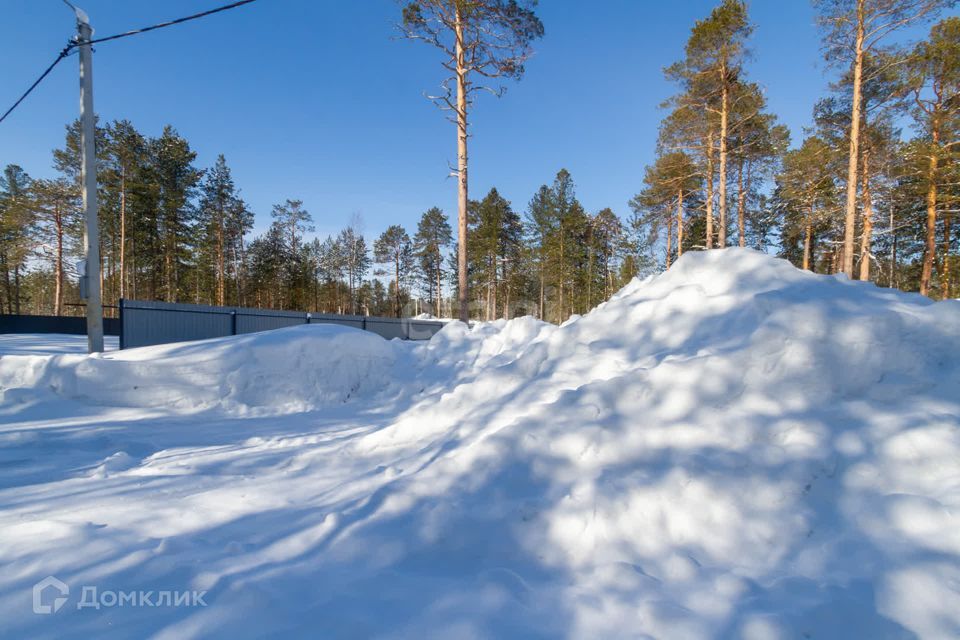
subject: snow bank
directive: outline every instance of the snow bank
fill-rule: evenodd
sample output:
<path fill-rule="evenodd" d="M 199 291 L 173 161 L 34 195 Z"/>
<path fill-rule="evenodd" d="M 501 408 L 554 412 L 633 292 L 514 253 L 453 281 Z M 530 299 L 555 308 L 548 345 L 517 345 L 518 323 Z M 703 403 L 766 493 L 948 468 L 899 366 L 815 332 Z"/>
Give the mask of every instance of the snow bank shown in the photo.
<path fill-rule="evenodd" d="M 0 619 L 18 636 L 292 637 L 867 638 L 960 637 L 960 306 L 797 270 L 785 262 L 745 249 L 686 254 L 665 274 L 632 283 L 604 305 L 557 328 L 528 318 L 468 327 L 452 322 L 426 344 L 364 342 L 352 333 L 328 337 L 330 358 L 372 353 L 369 371 L 345 374 L 337 399 L 361 379 L 403 390 L 342 406 L 340 413 L 203 421 L 92 411 L 63 423 L 54 404 L 31 408 L 29 420 L 4 401 L 0 498 Z M 305 385 L 300 350 L 282 345 L 309 334 L 281 333 L 257 358 L 241 358 L 220 341 L 174 347 L 142 361 L 85 359 L 102 396 L 114 387 L 98 367 L 116 366 L 129 379 L 167 381 L 183 376 L 207 386 L 203 371 L 250 380 L 270 362 L 255 384 L 303 399 L 305 391 L 340 382 L 339 365 L 307 361 L 330 372 Z M 201 610 L 165 608 L 76 611 L 72 602 L 55 618 L 29 612 L 30 585 L 51 573 L 69 584 L 129 589 L 204 589 L 210 606 Z M 22 385 L 48 386 L 65 368 L 83 376 L 78 360 L 48 360 Z M 0 358 L 0 381 L 13 375 Z"/>
<path fill-rule="evenodd" d="M 337 325 L 304 325 L 275 331 L 201 341 L 138 348 L 94 356 L 0 356 L 0 393 L 24 401 L 31 391 L 50 392 L 72 399 L 116 407 L 169 408 L 183 412 L 219 408 L 235 413 L 291 413 L 344 402 L 354 396 L 376 392 L 389 382 L 395 349 L 377 335 Z"/>
<path fill-rule="evenodd" d="M 476 598 L 490 589 L 508 602 L 493 608 L 510 621 L 491 628 L 465 595 L 455 609 L 483 630 L 511 628 L 588 637 L 702 638 L 707 637 L 955 637 L 960 631 L 960 438 L 960 306 L 798 270 L 790 264 L 753 251 L 730 249 L 685 255 L 668 273 L 632 284 L 592 313 L 520 341 L 520 348 L 500 351 L 497 328 L 449 326 L 435 350 L 458 359 L 458 366 L 484 366 L 474 377 L 362 442 L 373 450 L 407 440 L 441 454 L 392 493 L 409 501 L 406 527 L 389 535 L 411 541 L 404 557 L 440 556 L 484 584 L 464 589 Z M 354 534 L 353 545 L 382 544 L 387 530 L 372 523 L 368 536 Z M 414 636 L 437 622 L 436 612 L 426 612 L 406 631 Z M 508 571 L 492 586 L 480 578 L 496 568 Z M 487 350 L 497 355 L 485 361 L 462 357 Z"/>
<path fill-rule="evenodd" d="M 422 357 L 426 359 L 430 366 L 442 369 L 444 373 L 463 374 L 474 374 L 480 369 L 496 366 L 515 359 L 530 345 L 546 338 L 556 327 L 528 316 L 508 320 L 501 320 L 489 322 L 477 322 L 469 326 L 461 322 L 455 321 L 449 323 L 429 341 L 422 346 Z M 437 378 L 435 370 L 430 375 Z"/>

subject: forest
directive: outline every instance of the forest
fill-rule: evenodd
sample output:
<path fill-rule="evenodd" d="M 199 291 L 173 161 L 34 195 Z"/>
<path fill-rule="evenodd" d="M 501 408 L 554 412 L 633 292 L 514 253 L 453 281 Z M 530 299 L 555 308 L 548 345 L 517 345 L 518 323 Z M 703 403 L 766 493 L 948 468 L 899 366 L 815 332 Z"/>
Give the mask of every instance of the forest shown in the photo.
<path fill-rule="evenodd" d="M 683 253 L 734 246 L 751 247 L 786 258 L 800 268 L 862 280 L 942 299 L 960 296 L 959 225 L 953 224 L 960 196 L 960 18 L 940 15 L 952 2 L 929 0 L 815 0 L 825 59 L 833 76 L 830 93 L 813 100 L 813 125 L 797 140 L 769 109 L 763 87 L 750 79 L 752 25 L 746 2 L 725 0 L 690 29 L 683 57 L 663 71 L 676 91 L 663 105 L 655 161 L 638 174 L 635 198 L 590 212 L 578 201 L 574 177 L 562 167 L 522 203 L 508 202 L 495 187 L 478 198 L 467 199 L 464 152 L 461 226 L 437 206 L 423 212 L 416 224 L 393 224 L 376 237 L 365 237 L 362 220 L 355 217 L 335 236 L 317 238 L 308 205 L 291 194 L 278 194 L 271 212 L 251 212 L 222 154 L 211 167 L 197 167 L 196 154 L 172 125 L 153 137 L 125 119 L 99 124 L 97 131 L 101 280 L 106 315 L 113 315 L 120 298 L 372 315 L 457 317 L 458 289 L 467 284 L 470 317 L 483 320 L 529 315 L 559 323 L 606 300 L 633 277 L 668 269 Z M 83 230 L 80 188 L 80 130 L 76 121 L 67 125 L 63 146 L 51 152 L 56 178 L 33 178 L 15 163 L 7 164 L 0 179 L 0 313 L 80 316 L 82 309 L 77 282 Z M 411 36 L 428 23 L 420 13 L 403 14 Z M 906 45 L 896 34 L 906 28 L 922 29 L 926 37 Z M 528 21 L 522 46 L 544 33 L 540 23 Z M 252 235 L 255 213 L 273 219 L 265 233 Z"/>

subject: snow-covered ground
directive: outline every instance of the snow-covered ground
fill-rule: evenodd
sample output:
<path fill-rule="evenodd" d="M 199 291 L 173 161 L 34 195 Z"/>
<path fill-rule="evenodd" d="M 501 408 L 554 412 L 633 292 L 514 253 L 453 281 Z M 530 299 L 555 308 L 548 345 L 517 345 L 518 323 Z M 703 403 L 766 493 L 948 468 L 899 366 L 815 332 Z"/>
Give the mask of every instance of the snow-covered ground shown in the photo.
<path fill-rule="evenodd" d="M 364 637 L 947 638 L 960 634 L 960 306 L 796 270 L 787 263 L 751 251 L 729 249 L 685 255 L 668 273 L 629 285 L 610 302 L 558 328 L 528 318 L 467 327 L 453 322 L 427 343 L 404 343 L 333 325 L 309 325 L 262 334 L 88 356 L 4 355 L 0 365 L 0 636 L 42 638 L 135 637 Z M 32 586 L 52 574 L 71 589 L 59 612 L 33 613 Z M 199 603 L 168 604 L 187 591 L 206 592 Z"/>
<path fill-rule="evenodd" d="M 0 356 L 7 355 L 42 355 L 83 354 L 87 353 L 87 339 L 85 335 L 56 334 L 0 334 Z M 104 336 L 104 348 L 108 351 L 116 351 L 119 347 L 118 336 Z"/>

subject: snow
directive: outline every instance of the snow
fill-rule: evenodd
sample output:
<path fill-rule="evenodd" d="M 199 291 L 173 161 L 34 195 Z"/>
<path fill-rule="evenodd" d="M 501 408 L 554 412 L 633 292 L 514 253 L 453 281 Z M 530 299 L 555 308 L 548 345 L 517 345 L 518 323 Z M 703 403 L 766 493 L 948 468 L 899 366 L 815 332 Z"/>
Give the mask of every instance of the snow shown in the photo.
<path fill-rule="evenodd" d="M 960 305 L 797 270 L 787 263 L 747 249 L 685 254 L 668 273 L 631 283 L 609 302 L 558 327 L 527 318 L 466 326 L 453 322 L 426 343 L 389 342 L 354 329 L 323 325 L 101 355 L 16 355 L 0 357 L 0 631 L 17 637 L 354 637 L 947 638 L 960 634 Z M 208 607 L 77 607 L 84 584 L 120 591 L 205 590 Z M 72 587 L 66 606 L 52 615 L 31 612 L 31 587 L 50 574 Z"/>
<path fill-rule="evenodd" d="M 98 405 L 167 409 L 190 412 L 217 407 L 235 414 L 256 413 L 290 413 L 306 411 L 347 400 L 352 395 L 387 384 L 394 359 L 393 349 L 386 341 L 370 333 L 334 325 L 305 325 L 280 332 L 267 332 L 126 350 L 92 356 L 8 356 L 0 359 L 0 388 L 15 391 L 20 402 L 24 402 L 24 389 L 40 395 L 53 394 Z"/>
<path fill-rule="evenodd" d="M 58 334 L 0 334 L 0 356 L 7 355 L 47 355 L 70 354 L 87 354 L 87 339 L 85 335 Z M 116 351 L 119 347 L 118 336 L 104 336 L 104 346 L 106 351 Z"/>

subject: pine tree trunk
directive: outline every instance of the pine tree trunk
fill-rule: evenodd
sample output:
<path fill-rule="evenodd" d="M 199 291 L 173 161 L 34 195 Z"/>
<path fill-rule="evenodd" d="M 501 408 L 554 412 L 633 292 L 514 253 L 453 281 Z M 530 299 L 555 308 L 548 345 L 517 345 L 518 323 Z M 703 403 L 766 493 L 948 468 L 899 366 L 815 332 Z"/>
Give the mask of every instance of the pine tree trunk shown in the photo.
<path fill-rule="evenodd" d="M 63 286 L 63 238 L 64 232 L 63 227 L 62 212 L 59 200 L 55 205 L 54 216 L 55 214 L 55 227 L 57 246 L 55 269 L 55 284 L 54 315 L 58 316 L 62 315 Z"/>
<path fill-rule="evenodd" d="M 4 288 L 6 296 L 6 304 L 8 313 L 12 313 L 12 293 L 10 276 L 8 264 L 7 254 L 5 250 L 0 257 L 0 262 L 2 262 L 3 268 L 4 284 Z"/>
<path fill-rule="evenodd" d="M 849 149 L 844 228 L 843 259 L 843 272 L 852 279 L 854 275 L 854 248 L 859 158 L 860 129 L 862 92 L 863 51 L 865 31 L 865 0 L 857 0 L 856 15 L 855 55 L 853 73 L 853 87 Z"/>
<path fill-rule="evenodd" d="M 811 205 L 810 215 L 805 225 L 803 262 L 803 270 L 810 270 L 812 247 L 812 222 L 814 215 L 814 205 Z"/>
<path fill-rule="evenodd" d="M 459 319 L 463 322 L 469 322 L 468 290 L 467 229 L 468 187 L 468 165 L 467 142 L 468 133 L 467 108 L 467 73 L 464 46 L 464 27 L 461 3 L 454 3 L 455 11 L 455 37 L 457 100 L 457 148 L 458 168 L 457 173 L 458 185 L 458 279 Z"/>
<path fill-rule="evenodd" d="M 942 298 L 947 299 L 951 298 L 950 271 L 951 227 L 951 215 L 944 213 L 943 238 L 943 253 L 941 273 L 941 278 Z"/>
<path fill-rule="evenodd" d="M 862 211 L 863 225 L 861 237 L 859 279 L 865 281 L 870 281 L 870 265 L 873 223 L 873 215 L 872 198 L 870 188 L 869 151 L 864 148 L 863 155 L 862 198 Z"/>
<path fill-rule="evenodd" d="M 121 199 L 120 205 L 120 246 L 119 265 L 120 269 L 119 290 L 119 298 L 124 299 L 126 295 L 126 210 L 125 165 L 121 170 L 121 191 L 120 195 Z"/>
<path fill-rule="evenodd" d="M 165 255 L 166 283 L 166 302 L 173 302 L 172 291 L 172 258 L 170 249 L 168 245 Z"/>
<path fill-rule="evenodd" d="M 668 223 L 667 228 L 668 235 L 667 235 L 666 258 L 666 269 L 669 270 L 671 266 L 672 242 L 672 225 Z"/>
<path fill-rule="evenodd" d="M 920 294 L 925 295 L 930 295 L 930 286 L 936 249 L 936 224 L 937 186 L 938 156 L 935 150 L 931 155 L 929 161 L 928 184 L 926 199 L 926 218 L 925 249 L 923 258 L 920 285 Z"/>
<path fill-rule="evenodd" d="M 738 209 L 737 213 L 738 221 L 738 247 L 745 247 L 745 215 L 746 193 L 744 182 L 744 163 L 741 158 L 738 169 Z"/>
<path fill-rule="evenodd" d="M 106 258 L 105 253 L 103 249 L 103 235 L 100 235 L 98 244 L 100 261 L 99 276 L 100 291 L 103 292 L 104 290 L 104 286 L 105 262 Z"/>
<path fill-rule="evenodd" d="M 246 268 L 244 243 L 241 229 L 238 233 L 239 238 L 238 243 L 239 247 L 238 264 L 236 269 L 237 285 L 237 304 L 244 307 L 246 298 L 244 294 L 245 292 L 245 270 Z"/>
<path fill-rule="evenodd" d="M 727 145 L 728 127 L 729 95 L 728 83 L 726 77 L 726 65 L 722 64 L 720 69 L 721 77 L 721 112 L 719 164 L 719 223 L 718 244 L 720 248 L 726 247 L 727 225 Z"/>
<path fill-rule="evenodd" d="M 400 271 L 400 257 L 398 253 L 395 262 L 395 314 L 398 319 L 402 316 L 401 303 L 400 281 L 399 277 Z"/>
<path fill-rule="evenodd" d="M 892 237 L 891 248 L 890 275 L 889 288 L 893 288 L 896 286 L 897 264 L 897 250 L 898 238 L 895 225 L 894 208 L 890 207 L 889 223 Z"/>
<path fill-rule="evenodd" d="M 225 301 L 225 257 L 223 211 L 221 209 L 218 221 L 217 238 L 217 305 L 223 306 Z"/>
<path fill-rule="evenodd" d="M 442 271 L 441 267 L 442 263 L 442 255 L 440 249 L 439 243 L 437 243 L 437 257 L 436 280 L 436 317 L 442 317 L 442 282 L 441 277 Z"/>
<path fill-rule="evenodd" d="M 511 291 L 510 280 L 508 279 L 506 274 L 504 274 L 504 281 L 506 284 L 505 288 L 504 311 L 504 319 L 510 319 L 510 311 Z"/>
<path fill-rule="evenodd" d="M 19 315 L 21 310 L 20 305 L 20 266 L 18 263 L 14 268 L 14 312 Z"/>
<path fill-rule="evenodd" d="M 682 243 L 683 245 L 683 217 L 684 195 L 682 188 L 678 190 L 678 200 L 676 216 L 677 232 L 677 254 L 678 258 L 682 256 L 683 250 Z"/>
<path fill-rule="evenodd" d="M 539 319 L 544 321 L 545 289 L 545 259 L 543 249 L 543 245 L 546 239 L 541 237 L 541 244 L 539 266 L 540 283 L 539 292 Z"/>
<path fill-rule="evenodd" d="M 593 281 L 594 259 L 594 253 L 592 245 L 592 238 L 591 240 L 591 244 L 588 248 L 587 288 L 587 303 L 584 311 L 588 310 L 592 308 L 592 287 Z"/>
<path fill-rule="evenodd" d="M 706 189 L 707 193 L 706 208 L 706 231 L 705 248 L 709 250 L 713 247 L 713 143 L 713 132 L 712 129 L 708 132 L 707 147 L 707 172 Z"/>
<path fill-rule="evenodd" d="M 560 262 L 559 295 L 558 324 L 563 322 L 564 307 L 565 263 L 564 230 L 562 221 L 561 219 L 560 228 Z"/>
<path fill-rule="evenodd" d="M 496 320 L 499 304 L 498 298 L 499 282 L 497 268 L 497 257 L 495 253 L 493 260 L 493 267 L 492 272 L 493 276 L 492 297 L 492 318 Z"/>

